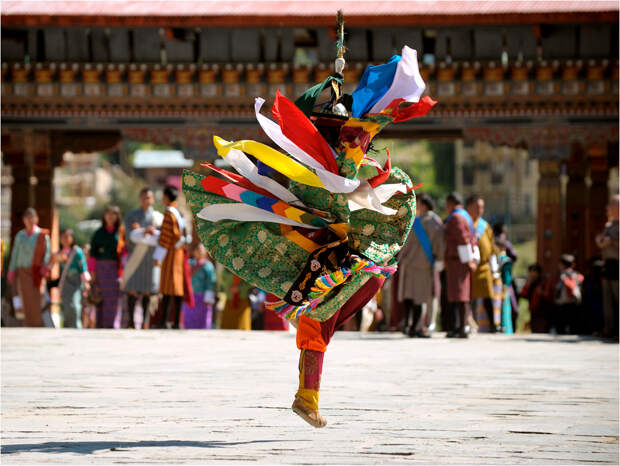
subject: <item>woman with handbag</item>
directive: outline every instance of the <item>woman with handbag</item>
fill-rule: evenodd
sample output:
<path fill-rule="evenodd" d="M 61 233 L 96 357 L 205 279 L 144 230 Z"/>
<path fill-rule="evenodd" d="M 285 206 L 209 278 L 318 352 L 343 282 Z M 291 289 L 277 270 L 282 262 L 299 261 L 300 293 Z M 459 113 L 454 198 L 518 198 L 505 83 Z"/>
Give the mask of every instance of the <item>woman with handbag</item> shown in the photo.
<path fill-rule="evenodd" d="M 75 244 L 74 235 L 72 229 L 65 229 L 60 236 L 61 249 L 53 255 L 48 267 L 49 269 L 54 263 L 58 263 L 60 267 L 60 277 L 57 284 L 61 297 L 61 306 L 63 318 L 63 327 L 68 328 L 82 328 L 82 289 L 89 290 L 91 277 L 87 269 L 87 263 L 83 252 L 81 248 Z"/>
<path fill-rule="evenodd" d="M 96 328 L 120 328 L 121 305 L 120 281 L 122 274 L 122 268 L 121 257 L 125 251 L 124 242 L 124 228 L 122 222 L 120 210 L 117 206 L 109 205 L 104 212 L 101 227 L 95 231 L 91 240 L 91 248 L 88 266 L 90 273 L 94 275 L 93 281 L 103 297 L 101 305 L 97 309 Z"/>

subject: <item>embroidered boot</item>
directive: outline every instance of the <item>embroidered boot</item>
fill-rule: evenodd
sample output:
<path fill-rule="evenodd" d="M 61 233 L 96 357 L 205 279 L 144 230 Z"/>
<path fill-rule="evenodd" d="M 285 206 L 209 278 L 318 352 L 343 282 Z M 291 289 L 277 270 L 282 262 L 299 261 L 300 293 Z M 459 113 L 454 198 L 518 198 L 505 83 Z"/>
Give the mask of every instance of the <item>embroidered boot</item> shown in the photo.
<path fill-rule="evenodd" d="M 318 404 L 320 384 L 320 380 L 324 353 L 306 349 L 301 350 L 299 365 L 300 376 L 299 381 L 299 387 L 292 405 L 292 410 L 309 424 L 317 428 L 321 428 L 327 426 L 327 420 L 320 413 L 318 409 Z"/>

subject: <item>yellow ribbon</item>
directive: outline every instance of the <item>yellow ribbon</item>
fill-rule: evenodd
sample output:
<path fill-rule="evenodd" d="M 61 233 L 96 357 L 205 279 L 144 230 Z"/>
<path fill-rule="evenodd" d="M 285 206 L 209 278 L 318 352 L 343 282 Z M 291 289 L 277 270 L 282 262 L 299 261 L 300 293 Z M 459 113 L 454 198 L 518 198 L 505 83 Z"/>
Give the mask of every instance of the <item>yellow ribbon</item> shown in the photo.
<path fill-rule="evenodd" d="M 235 149 L 240 150 L 255 157 L 262 162 L 294 181 L 307 185 L 321 188 L 325 188 L 323 184 L 315 173 L 302 165 L 294 161 L 286 155 L 266 145 L 255 141 L 245 140 L 230 142 L 214 135 L 213 141 L 219 155 L 225 158 L 228 153 L 231 149 Z"/>

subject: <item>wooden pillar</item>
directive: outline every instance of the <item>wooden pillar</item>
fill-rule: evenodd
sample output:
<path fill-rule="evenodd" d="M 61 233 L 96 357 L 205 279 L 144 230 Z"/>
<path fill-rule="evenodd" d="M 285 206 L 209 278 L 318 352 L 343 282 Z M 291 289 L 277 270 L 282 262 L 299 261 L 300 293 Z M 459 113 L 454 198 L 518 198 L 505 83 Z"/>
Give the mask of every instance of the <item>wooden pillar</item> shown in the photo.
<path fill-rule="evenodd" d="M 539 165 L 540 176 L 538 186 L 537 229 L 537 261 L 542 266 L 544 274 L 554 274 L 557 269 L 557 264 L 562 251 L 562 220 L 561 197 L 560 166 L 560 160 L 540 160 Z"/>
<path fill-rule="evenodd" d="M 9 130 L 3 138 L 3 149 L 5 157 L 5 163 L 12 166 L 13 182 L 11 188 L 11 241 L 19 230 L 23 228 L 22 214 L 29 207 L 34 207 L 38 214 L 40 226 L 51 230 L 53 226 L 54 204 L 53 173 L 53 166 L 51 158 L 49 133 L 45 131 L 36 131 L 28 128 L 23 130 Z"/>
<path fill-rule="evenodd" d="M 5 161 L 7 164 L 12 166 L 12 176 L 13 180 L 11 188 L 11 219 L 10 240 L 12 241 L 19 230 L 23 228 L 22 214 L 30 205 L 32 189 L 30 174 L 31 170 L 26 161 L 23 152 L 17 153 L 6 154 Z"/>
<path fill-rule="evenodd" d="M 566 188 L 565 209 L 565 220 L 566 224 L 563 230 L 565 234 L 563 242 L 563 252 L 571 253 L 575 256 L 578 270 L 585 270 L 586 262 L 588 258 L 586 251 L 586 245 L 583 240 L 586 229 L 587 222 L 588 188 L 586 184 L 587 161 L 585 153 L 582 147 L 578 144 L 574 144 L 571 148 L 571 155 L 569 159 L 566 163 L 566 172 L 569 178 Z"/>
<path fill-rule="evenodd" d="M 595 239 L 596 235 L 602 231 L 607 220 L 606 207 L 609 195 L 608 190 L 608 183 L 609 173 L 607 161 L 607 147 L 603 147 L 599 145 L 594 145 L 588 149 L 587 154 L 590 164 L 590 178 L 591 182 L 589 192 L 589 198 L 587 214 L 587 228 L 585 229 L 584 242 L 588 259 L 599 255 L 600 251 L 596 244 Z"/>

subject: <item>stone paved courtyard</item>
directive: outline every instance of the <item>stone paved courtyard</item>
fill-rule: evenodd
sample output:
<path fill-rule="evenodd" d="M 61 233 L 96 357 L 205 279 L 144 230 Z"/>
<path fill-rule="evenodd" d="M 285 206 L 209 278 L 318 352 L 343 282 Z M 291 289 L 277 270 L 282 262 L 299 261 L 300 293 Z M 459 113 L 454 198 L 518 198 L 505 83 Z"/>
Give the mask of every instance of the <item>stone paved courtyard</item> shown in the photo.
<path fill-rule="evenodd" d="M 352 464 L 402 463 L 533 464 L 618 464 L 618 345 L 574 337 L 479 335 L 468 340 L 448 340 L 439 336 L 430 340 L 407 339 L 395 334 L 337 333 L 327 353 L 322 383 L 321 407 L 330 424 L 322 431 L 311 428 L 289 410 L 297 383 L 297 356 L 294 335 L 283 333 L 220 331 L 80 331 L 41 329 L 2 329 L 2 464 L 47 463 L 227 463 Z"/>

